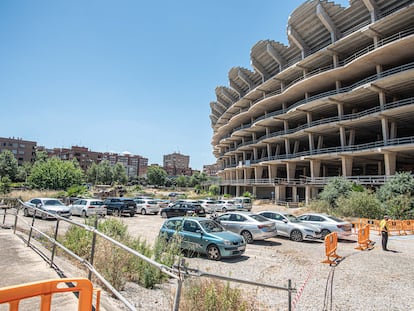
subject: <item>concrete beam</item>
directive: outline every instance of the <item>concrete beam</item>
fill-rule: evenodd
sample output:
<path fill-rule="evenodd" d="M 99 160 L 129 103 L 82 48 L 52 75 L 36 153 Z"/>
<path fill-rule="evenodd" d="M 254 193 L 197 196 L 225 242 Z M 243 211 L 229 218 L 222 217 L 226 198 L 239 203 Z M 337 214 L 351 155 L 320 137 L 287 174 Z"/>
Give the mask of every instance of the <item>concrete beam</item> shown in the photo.
<path fill-rule="evenodd" d="M 230 85 L 231 88 L 237 93 L 238 93 L 240 98 L 243 97 L 244 93 L 240 88 L 234 81 L 230 79 L 229 81 Z"/>
<path fill-rule="evenodd" d="M 248 85 L 250 91 L 251 90 L 254 88 L 254 84 L 246 74 L 239 69 L 238 72 L 238 76 L 242 81 Z"/>
<path fill-rule="evenodd" d="M 362 1 L 370 13 L 371 17 L 371 22 L 375 22 L 377 18 L 379 10 L 375 0 L 362 0 Z"/>
<path fill-rule="evenodd" d="M 302 59 L 306 57 L 305 56 L 306 52 L 310 50 L 310 49 L 306 43 L 296 31 L 295 29 L 294 29 L 290 26 L 288 26 L 288 36 L 291 41 L 301 50 L 302 54 Z"/>
<path fill-rule="evenodd" d="M 330 17 L 327 13 L 323 6 L 319 3 L 316 8 L 316 14 L 317 16 L 325 27 L 330 32 L 331 36 L 331 42 L 333 43 L 337 41 L 342 35 Z"/>
<path fill-rule="evenodd" d="M 238 100 L 234 98 L 227 90 L 223 89 L 221 89 L 221 94 L 229 100 L 232 104 Z"/>
<path fill-rule="evenodd" d="M 270 75 L 260 63 L 253 57 L 251 59 L 251 66 L 260 74 L 262 78 L 262 82 L 264 82 L 270 78 Z"/>
<path fill-rule="evenodd" d="M 287 62 L 273 46 L 268 43 L 266 47 L 267 54 L 273 58 L 282 68 Z"/>

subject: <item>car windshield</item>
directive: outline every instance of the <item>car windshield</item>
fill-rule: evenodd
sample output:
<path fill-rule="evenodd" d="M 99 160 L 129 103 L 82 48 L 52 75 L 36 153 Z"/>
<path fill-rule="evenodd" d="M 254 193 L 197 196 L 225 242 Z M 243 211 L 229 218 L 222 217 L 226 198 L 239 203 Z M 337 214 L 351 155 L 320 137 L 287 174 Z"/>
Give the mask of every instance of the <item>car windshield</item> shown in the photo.
<path fill-rule="evenodd" d="M 209 233 L 212 232 L 221 232 L 225 230 L 221 225 L 214 221 L 208 220 L 204 220 L 206 221 L 200 221 L 200 224 L 205 231 Z"/>
<path fill-rule="evenodd" d="M 343 220 L 332 216 L 328 216 L 326 217 L 336 222 L 345 222 Z"/>
<path fill-rule="evenodd" d="M 99 205 L 103 205 L 103 202 L 101 201 L 92 201 L 91 200 L 90 205 L 98 206 Z"/>
<path fill-rule="evenodd" d="M 44 205 L 53 206 L 65 206 L 61 201 L 57 200 L 46 200 L 45 202 L 44 200 Z"/>
<path fill-rule="evenodd" d="M 250 214 L 249 216 L 255 220 L 261 222 L 266 222 L 270 220 L 261 215 L 255 214 Z"/>
<path fill-rule="evenodd" d="M 288 218 L 289 221 L 294 223 L 301 222 L 297 217 L 291 214 L 287 214 L 283 215 L 287 218 Z"/>

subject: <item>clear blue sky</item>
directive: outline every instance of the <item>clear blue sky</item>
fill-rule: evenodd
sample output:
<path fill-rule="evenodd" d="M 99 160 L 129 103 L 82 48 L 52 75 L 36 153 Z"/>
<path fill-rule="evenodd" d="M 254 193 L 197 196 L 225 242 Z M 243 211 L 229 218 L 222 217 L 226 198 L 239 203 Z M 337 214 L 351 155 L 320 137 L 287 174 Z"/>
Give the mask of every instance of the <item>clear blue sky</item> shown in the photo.
<path fill-rule="evenodd" d="M 175 152 L 190 156 L 190 167 L 201 170 L 203 165 L 215 163 L 211 143 L 210 102 L 216 100 L 215 89 L 219 85 L 229 86 L 228 73 L 232 67 L 241 66 L 253 70 L 250 64 L 250 50 L 260 40 L 270 39 L 287 44 L 286 26 L 289 14 L 304 1 L 294 0 L 285 1 L 267 0 L 256 1 L 236 0 L 181 1 L 97 0 L 1 0 L 0 5 L 0 137 L 15 137 L 35 141 L 48 148 L 59 147 L 84 146 L 94 151 L 107 152 L 129 152 L 148 158 L 150 163 L 162 164 L 163 155 Z M 336 0 L 344 6 L 348 6 L 348 0 Z"/>

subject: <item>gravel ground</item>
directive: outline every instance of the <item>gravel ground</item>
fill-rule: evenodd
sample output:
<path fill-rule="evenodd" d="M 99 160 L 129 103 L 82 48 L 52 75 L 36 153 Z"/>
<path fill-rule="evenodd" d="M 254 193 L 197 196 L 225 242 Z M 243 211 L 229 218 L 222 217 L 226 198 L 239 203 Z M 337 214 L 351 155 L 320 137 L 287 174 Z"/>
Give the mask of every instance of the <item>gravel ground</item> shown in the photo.
<path fill-rule="evenodd" d="M 361 251 L 354 248 L 358 246 L 356 235 L 349 240 L 342 240 L 338 243 L 337 254 L 343 257 L 341 262 L 335 268 L 320 262 L 326 259 L 324 243 L 317 241 L 295 243 L 286 238 L 278 237 L 249 244 L 244 255 L 237 259 L 226 259 L 219 262 L 209 261 L 205 257 L 185 259 L 189 267 L 209 273 L 283 287 L 287 287 L 289 278 L 297 291 L 292 296 L 294 310 L 369 310 L 381 311 L 414 309 L 414 284 L 413 280 L 414 270 L 414 235 L 389 237 L 390 252 L 383 252 L 380 245 L 380 236 L 372 231 L 370 239 L 377 243 L 371 251 Z M 124 293 L 142 310 L 153 308 L 157 310 L 171 310 L 176 285 L 172 280 L 169 285 L 163 285 L 162 289 L 154 291 L 143 290 L 131 284 Z M 253 295 L 259 303 L 255 304 L 255 310 L 288 310 L 288 295 L 285 291 L 231 282 L 231 285 L 240 288 Z M 133 235 L 141 236 L 151 242 L 155 239 L 156 234 L 163 221 L 159 216 L 138 216 L 134 219 L 123 218 Z M 269 206 L 254 206 L 254 211 L 269 209 Z M 277 208 L 273 206 L 272 209 L 285 210 L 281 207 Z M 293 212 L 299 213 L 300 209 Z"/>
<path fill-rule="evenodd" d="M 356 250 L 356 236 L 351 240 L 343 240 L 338 243 L 337 254 L 344 257 L 335 268 L 320 262 L 326 258 L 324 243 L 317 241 L 296 243 L 281 237 L 277 237 L 249 244 L 244 255 L 236 259 L 227 259 L 217 262 L 208 260 L 204 257 L 197 258 L 185 258 L 187 264 L 192 268 L 209 273 L 283 287 L 287 287 L 289 278 L 297 292 L 292 294 L 293 310 L 374 310 L 414 310 L 414 264 L 414 235 L 389 237 L 389 248 L 393 251 L 383 252 L 380 246 L 380 236 L 375 232 L 371 232 L 371 240 L 376 242 L 374 249 L 367 251 Z M 122 294 L 140 310 L 171 310 L 176 286 L 175 281 L 171 281 L 154 290 L 145 289 L 131 283 L 128 284 Z M 231 282 L 231 286 L 240 288 L 256 298 L 255 310 L 288 310 L 288 295 L 285 291 Z M 150 215 L 138 215 L 132 218 L 125 217 L 121 219 L 128 225 L 130 233 L 134 236 L 145 238 L 150 244 L 154 241 L 164 220 L 158 216 Z M 252 211 L 257 211 L 270 208 L 269 206 L 255 206 Z M 284 210 L 284 208 L 272 206 L 271 209 Z M 124 307 L 117 305 L 114 311 Z M 81 218 L 71 217 L 74 221 Z M 49 220 L 45 226 L 53 223 Z"/>

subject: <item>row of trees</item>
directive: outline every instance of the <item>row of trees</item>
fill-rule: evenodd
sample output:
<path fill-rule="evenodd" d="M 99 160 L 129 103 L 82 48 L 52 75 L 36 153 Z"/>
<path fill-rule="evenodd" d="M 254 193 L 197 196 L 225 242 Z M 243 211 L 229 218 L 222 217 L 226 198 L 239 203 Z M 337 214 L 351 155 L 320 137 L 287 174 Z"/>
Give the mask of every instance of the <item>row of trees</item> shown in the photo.
<path fill-rule="evenodd" d="M 359 217 L 364 218 L 381 219 L 385 213 L 396 219 L 413 219 L 414 215 L 414 178 L 409 172 L 401 172 L 396 174 L 377 189 L 366 188 L 360 185 L 355 184 L 343 177 L 337 177 L 327 184 L 319 196 L 319 200 L 311 203 L 311 208 L 346 217 Z"/>
<path fill-rule="evenodd" d="M 107 185 L 120 184 L 125 184 L 129 181 L 125 168 L 120 162 L 112 166 L 107 160 L 103 161 L 98 164 L 94 163 L 90 166 L 86 173 L 81 169 L 76 159 L 65 161 L 55 157 L 49 158 L 45 152 L 37 152 L 34 164 L 24 163 L 20 166 L 11 151 L 5 150 L 0 153 L 0 193 L 6 193 L 10 188 L 12 182 L 23 182 L 33 188 L 38 189 L 65 190 L 71 187 L 84 184 L 86 182 L 94 184 L 103 184 Z M 133 179 L 134 183 L 148 185 L 174 187 L 192 187 L 199 188 L 202 183 L 207 181 L 209 177 L 204 173 L 197 173 L 192 176 L 180 176 L 176 178 L 169 178 L 165 170 L 160 167 L 149 167 L 146 178 L 138 178 Z"/>

